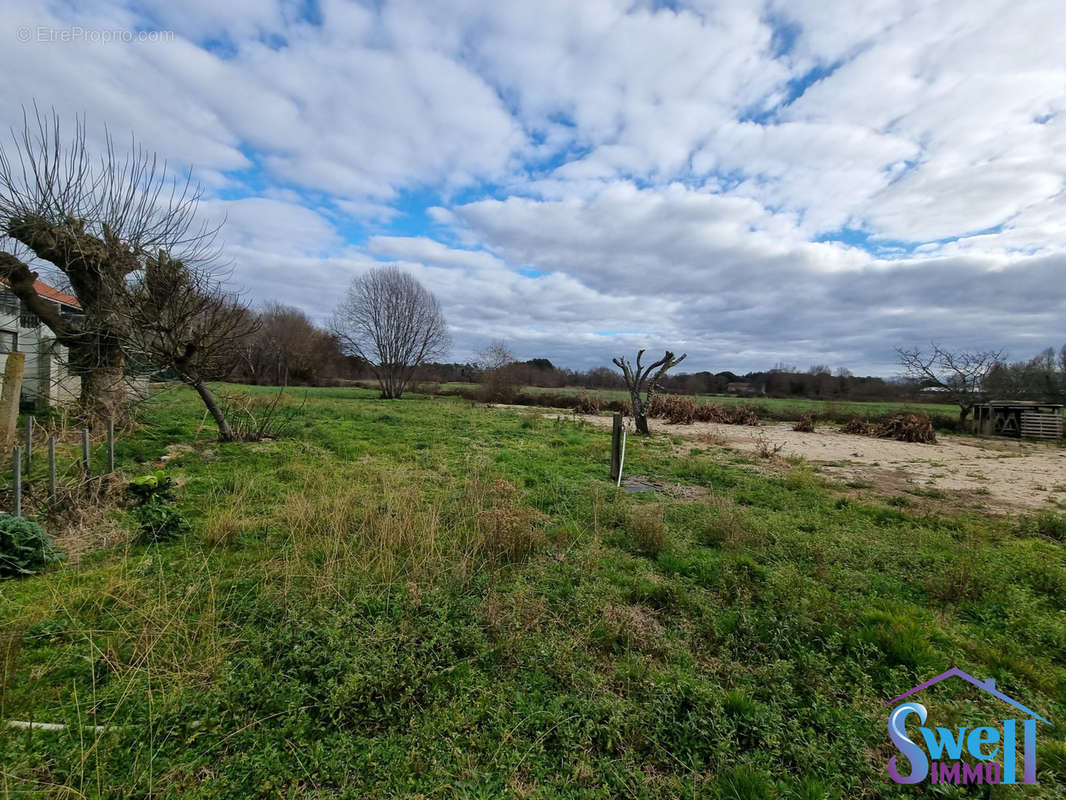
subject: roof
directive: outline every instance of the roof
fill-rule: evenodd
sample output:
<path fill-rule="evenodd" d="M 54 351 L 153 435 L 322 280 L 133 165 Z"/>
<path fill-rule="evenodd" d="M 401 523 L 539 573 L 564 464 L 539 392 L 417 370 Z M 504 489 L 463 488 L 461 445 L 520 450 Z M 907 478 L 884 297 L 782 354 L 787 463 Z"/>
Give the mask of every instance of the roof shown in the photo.
<path fill-rule="evenodd" d="M 994 679 L 982 681 L 957 668 L 953 667 L 945 672 L 913 688 L 889 701 L 885 705 L 892 705 L 905 698 L 950 677 L 959 677 L 994 697 L 1051 726 L 1049 721 L 996 689 Z"/>
<path fill-rule="evenodd" d="M 48 284 L 38 279 L 34 280 L 34 288 L 38 295 L 49 300 L 71 306 L 77 308 L 81 308 L 79 301 L 73 296 L 63 292 Z M 4 285 L 10 285 L 7 280 L 0 278 L 0 282 Z"/>

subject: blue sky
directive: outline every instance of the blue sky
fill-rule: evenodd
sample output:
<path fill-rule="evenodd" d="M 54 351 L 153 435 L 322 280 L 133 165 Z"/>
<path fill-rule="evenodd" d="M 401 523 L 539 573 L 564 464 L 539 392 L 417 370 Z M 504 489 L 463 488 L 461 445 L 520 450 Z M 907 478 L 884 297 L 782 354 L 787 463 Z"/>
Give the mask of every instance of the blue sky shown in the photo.
<path fill-rule="evenodd" d="M 204 187 L 204 217 L 225 219 L 224 240 L 234 279 L 252 302 L 282 301 L 325 321 L 351 279 L 377 263 L 399 263 L 439 295 L 454 333 L 453 359 L 465 359 L 500 338 L 519 354 L 582 368 L 641 347 L 687 350 L 689 369 L 757 369 L 782 361 L 891 374 L 894 347 L 937 340 L 951 346 L 1004 348 L 1018 359 L 1066 339 L 1061 270 L 1066 264 L 1066 6 L 1055 0 L 854 3 L 828 0 L 684 2 L 493 2 L 300 2 L 74 3 L 9 0 L 0 11 L 12 39 L 0 52 L 4 125 L 17 124 L 23 104 L 54 106 L 66 120 L 84 113 L 92 136 L 130 132 L 178 169 L 190 168 Z M 99 31 L 146 33 L 100 41 Z"/>

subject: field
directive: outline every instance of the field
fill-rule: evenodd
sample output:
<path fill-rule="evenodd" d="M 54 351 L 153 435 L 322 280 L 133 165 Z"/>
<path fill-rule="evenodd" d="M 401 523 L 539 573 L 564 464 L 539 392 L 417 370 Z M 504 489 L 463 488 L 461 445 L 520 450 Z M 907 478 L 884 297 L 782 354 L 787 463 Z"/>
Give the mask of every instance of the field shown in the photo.
<path fill-rule="evenodd" d="M 910 505 L 816 473 L 804 460 L 770 458 L 668 433 L 629 440 L 625 473 L 655 491 L 618 492 L 607 478 L 609 432 L 585 420 L 545 418 L 542 409 L 492 409 L 447 396 L 384 401 L 359 388 L 294 391 L 293 429 L 277 441 L 219 445 L 191 391 L 163 392 L 143 409 L 141 428 L 119 440 L 118 462 L 127 478 L 165 466 L 192 530 L 168 544 L 140 543 L 129 511 L 120 506 L 62 532 L 60 544 L 80 556 L 36 576 L 0 583 L 0 719 L 67 724 L 61 731 L 0 728 L 0 797 L 339 797 L 840 799 L 973 796 L 947 786 L 903 788 L 887 780 L 887 700 L 953 665 L 995 684 L 1056 724 L 1039 730 L 1039 786 L 996 787 L 979 796 L 1066 798 L 1066 519 L 1046 510 L 997 513 L 927 496 Z M 957 680 L 925 694 L 939 724 L 977 726 L 1003 718 L 1000 707 Z M 78 545 L 96 526 L 112 530 L 102 550 Z"/>
<path fill-rule="evenodd" d="M 925 403 L 836 401 L 800 398 L 748 397 L 724 395 L 693 395 L 694 399 L 711 403 L 748 405 L 759 409 L 761 418 L 780 420 L 795 420 L 803 413 L 810 412 L 822 419 L 841 422 L 854 417 L 866 417 L 877 418 L 889 413 L 905 411 L 920 411 L 930 415 L 939 427 L 944 426 L 954 429 L 957 425 L 959 411 L 958 406 L 944 403 Z M 608 401 L 628 402 L 629 396 L 625 390 L 593 389 L 566 387 L 556 389 L 530 386 L 522 388 L 522 392 L 535 396 L 556 394 L 593 396 Z M 441 383 L 441 389 L 447 392 L 470 391 L 477 390 L 477 383 Z"/>

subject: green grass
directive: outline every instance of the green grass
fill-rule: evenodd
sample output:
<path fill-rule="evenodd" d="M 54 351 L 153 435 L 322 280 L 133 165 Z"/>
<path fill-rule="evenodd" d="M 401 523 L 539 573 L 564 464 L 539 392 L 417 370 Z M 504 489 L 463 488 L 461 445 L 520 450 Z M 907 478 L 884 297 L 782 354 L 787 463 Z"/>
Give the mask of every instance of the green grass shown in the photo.
<path fill-rule="evenodd" d="M 127 477 L 146 473 L 171 444 L 192 445 L 168 463 L 193 531 L 171 544 L 123 544 L 28 579 L 0 583 L 0 718 L 118 727 L 100 735 L 80 727 L 61 732 L 0 730 L 0 798 L 59 795 L 101 797 L 545 797 L 875 798 L 964 796 L 898 787 L 887 780 L 886 700 L 953 665 L 987 679 L 1057 724 L 1041 730 L 1040 785 L 986 796 L 1066 797 L 1066 567 L 1059 518 L 1047 513 L 1031 520 L 919 514 L 910 506 L 849 501 L 802 466 L 766 476 L 712 448 L 681 457 L 667 437 L 628 440 L 626 472 L 690 488 L 688 500 L 616 493 L 606 478 L 610 434 L 593 426 L 438 397 L 385 401 L 358 389 L 311 389 L 290 439 L 246 445 L 216 443 L 191 392 L 159 395 L 143 412 L 145 426 L 119 443 L 118 460 Z M 1002 711 L 959 681 L 932 689 L 925 701 L 940 724 L 984 724 Z M 128 510 L 115 510 L 116 524 L 132 525 Z"/>
<path fill-rule="evenodd" d="M 937 403 L 871 402 L 825 400 L 800 398 L 746 397 L 726 395 L 694 395 L 696 399 L 713 403 L 750 405 L 762 410 L 761 416 L 768 419 L 785 420 L 796 420 L 804 412 L 813 412 L 820 419 L 842 422 L 857 416 L 879 417 L 889 413 L 903 411 L 919 411 L 931 415 L 938 425 L 956 427 L 959 411 L 956 405 Z M 587 389 L 575 387 L 552 388 L 525 386 L 522 391 L 531 395 L 560 394 L 586 395 L 600 398 L 604 400 L 628 401 L 629 397 L 625 390 L 598 389 Z M 478 384 L 453 382 L 439 385 L 444 392 L 475 389 Z"/>

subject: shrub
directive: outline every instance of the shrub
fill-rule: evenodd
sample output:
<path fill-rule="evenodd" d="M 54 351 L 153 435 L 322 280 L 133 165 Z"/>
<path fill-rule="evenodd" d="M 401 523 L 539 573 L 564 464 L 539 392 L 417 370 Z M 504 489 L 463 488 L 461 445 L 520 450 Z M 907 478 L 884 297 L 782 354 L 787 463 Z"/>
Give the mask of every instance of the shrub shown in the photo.
<path fill-rule="evenodd" d="M 798 432 L 815 432 L 814 415 L 810 412 L 804 412 L 801 416 L 798 422 L 794 425 L 792 430 Z"/>
<path fill-rule="evenodd" d="M 659 510 L 654 507 L 638 507 L 630 510 L 627 518 L 626 526 L 634 544 L 640 552 L 652 556 L 657 555 L 666 543 L 668 532 Z"/>
<path fill-rule="evenodd" d="M 37 523 L 24 518 L 6 514 L 0 514 L 0 578 L 34 574 L 38 568 L 63 559 L 62 554 L 53 549 L 51 540 Z"/>
<path fill-rule="evenodd" d="M 492 485 L 489 499 L 492 504 L 478 513 L 477 522 L 482 552 L 489 564 L 514 563 L 526 560 L 535 552 L 540 543 L 540 537 L 536 527 L 534 510 L 518 502 L 515 486 L 499 478 Z"/>
<path fill-rule="evenodd" d="M 1066 543 L 1066 517 L 1051 511 L 1043 511 L 1035 514 L 1023 517 L 1018 524 L 1018 533 L 1022 535 L 1033 536 Z"/>
<path fill-rule="evenodd" d="M 174 481 L 161 470 L 151 474 L 133 479 L 128 484 L 127 489 L 135 498 L 135 503 L 132 513 L 140 529 L 141 538 L 150 541 L 164 541 L 172 539 L 190 529 L 189 523 L 173 502 Z"/>

